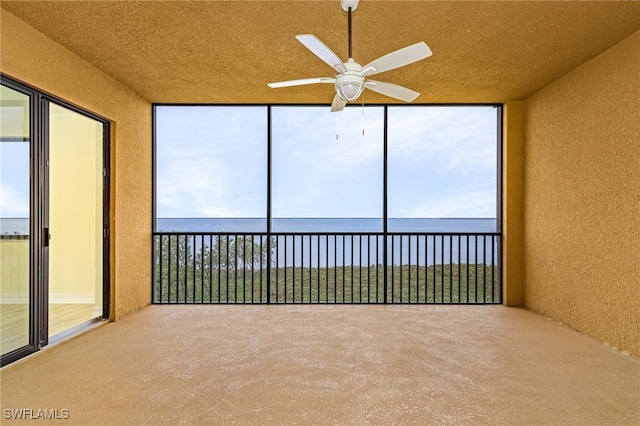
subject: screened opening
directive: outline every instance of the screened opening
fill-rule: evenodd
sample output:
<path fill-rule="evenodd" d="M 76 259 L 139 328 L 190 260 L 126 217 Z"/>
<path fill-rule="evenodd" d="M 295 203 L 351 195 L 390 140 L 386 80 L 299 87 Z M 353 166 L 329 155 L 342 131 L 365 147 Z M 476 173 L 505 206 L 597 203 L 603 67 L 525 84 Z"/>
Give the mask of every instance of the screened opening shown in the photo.
<path fill-rule="evenodd" d="M 340 113 L 329 113 L 326 106 L 158 106 L 154 107 L 155 129 L 155 164 L 154 303 L 501 303 L 499 169 L 501 106 L 492 105 L 440 106 L 381 106 L 349 107 Z"/>

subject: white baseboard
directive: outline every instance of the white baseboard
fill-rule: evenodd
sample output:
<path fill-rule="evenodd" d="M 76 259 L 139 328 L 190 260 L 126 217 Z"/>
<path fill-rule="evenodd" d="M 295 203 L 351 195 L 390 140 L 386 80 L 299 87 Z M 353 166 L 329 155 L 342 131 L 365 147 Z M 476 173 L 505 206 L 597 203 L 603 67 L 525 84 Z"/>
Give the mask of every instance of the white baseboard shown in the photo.
<path fill-rule="evenodd" d="M 55 294 L 49 294 L 49 304 L 95 304 L 95 295 L 92 293 L 67 293 Z"/>
<path fill-rule="evenodd" d="M 0 304 L 29 304 L 29 294 L 19 293 L 21 294 L 0 294 Z"/>

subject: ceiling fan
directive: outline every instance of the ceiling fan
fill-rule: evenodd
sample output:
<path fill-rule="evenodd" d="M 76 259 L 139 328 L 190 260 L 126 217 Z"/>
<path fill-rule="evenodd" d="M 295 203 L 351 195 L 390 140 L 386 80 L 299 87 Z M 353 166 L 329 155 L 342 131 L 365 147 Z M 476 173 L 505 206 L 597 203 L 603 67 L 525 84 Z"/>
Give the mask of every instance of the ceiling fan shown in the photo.
<path fill-rule="evenodd" d="M 349 58 L 345 63 L 329 48 L 325 44 L 312 34 L 296 35 L 297 39 L 314 54 L 337 71 L 337 76 L 333 77 L 326 77 L 310 78 L 269 83 L 268 87 L 277 88 L 322 83 L 333 83 L 336 91 L 331 108 L 332 112 L 341 111 L 349 101 L 355 101 L 366 88 L 387 96 L 406 102 L 413 102 L 421 93 L 395 84 L 367 79 L 367 77 L 395 69 L 426 58 L 432 55 L 432 51 L 423 41 L 395 51 L 381 57 L 363 66 L 353 60 L 352 53 L 351 13 L 358 7 L 359 0 L 341 0 L 342 7 L 348 14 L 348 48 Z"/>

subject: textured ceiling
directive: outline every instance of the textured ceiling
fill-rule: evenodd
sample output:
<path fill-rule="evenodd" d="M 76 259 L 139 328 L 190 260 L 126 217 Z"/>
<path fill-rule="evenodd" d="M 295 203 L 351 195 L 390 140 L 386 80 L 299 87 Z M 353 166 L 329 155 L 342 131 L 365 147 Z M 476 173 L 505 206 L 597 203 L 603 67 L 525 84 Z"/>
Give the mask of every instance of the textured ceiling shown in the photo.
<path fill-rule="evenodd" d="M 311 77 L 333 76 L 333 70 L 299 43 L 293 36 L 304 33 L 313 33 L 345 60 L 347 55 L 347 17 L 338 0 L 323 1 L 2 1 L 2 7 L 151 101 L 185 103 L 328 103 L 334 95 L 330 84 L 273 89 L 267 87 L 267 82 Z M 435 53 L 431 58 L 376 76 L 379 80 L 403 85 L 423 93 L 415 102 L 502 102 L 526 97 L 640 29 L 640 2 L 514 1 L 400 1 L 362 0 L 353 17 L 353 57 L 362 65 L 396 49 L 424 40 Z M 394 102 L 390 99 L 367 90 L 365 102 Z"/>

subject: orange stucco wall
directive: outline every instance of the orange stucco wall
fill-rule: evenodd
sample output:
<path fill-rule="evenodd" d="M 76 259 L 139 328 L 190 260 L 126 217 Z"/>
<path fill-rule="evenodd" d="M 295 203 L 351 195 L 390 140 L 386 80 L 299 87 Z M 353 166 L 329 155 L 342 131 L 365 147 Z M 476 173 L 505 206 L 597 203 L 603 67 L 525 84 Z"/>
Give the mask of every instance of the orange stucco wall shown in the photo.
<path fill-rule="evenodd" d="M 524 303 L 526 307 L 564 323 L 595 338 L 636 356 L 640 356 L 640 33 L 639 31 L 533 95 L 524 102 L 524 264 L 525 272 Z"/>
<path fill-rule="evenodd" d="M 524 272 L 523 233 L 523 188 L 524 110 L 522 101 L 512 101 L 505 104 L 503 110 L 503 136 L 502 157 L 503 179 L 503 206 L 502 210 L 503 226 L 503 245 L 502 249 L 503 263 L 503 303 L 508 306 L 522 306 L 523 302 Z"/>
<path fill-rule="evenodd" d="M 111 164 L 111 319 L 118 319 L 149 304 L 151 300 L 150 288 L 151 262 L 150 254 L 151 236 L 151 104 L 118 82 L 4 10 L 0 8 L 0 70 L 4 73 L 88 110 L 112 120 Z"/>

